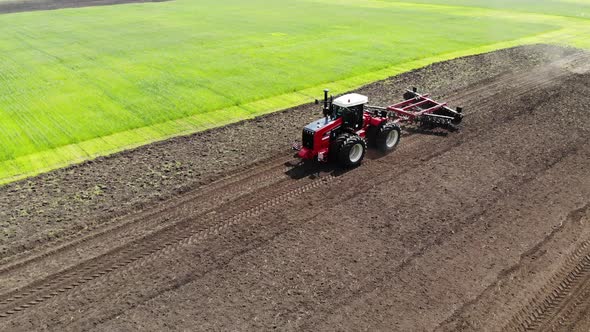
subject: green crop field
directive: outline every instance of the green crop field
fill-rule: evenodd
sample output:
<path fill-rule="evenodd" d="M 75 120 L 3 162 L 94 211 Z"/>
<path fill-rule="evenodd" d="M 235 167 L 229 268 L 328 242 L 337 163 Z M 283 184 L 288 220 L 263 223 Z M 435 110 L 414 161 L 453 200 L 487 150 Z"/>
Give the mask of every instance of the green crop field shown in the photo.
<path fill-rule="evenodd" d="M 0 15 L 0 180 L 0 184 L 81 161 L 168 137 L 202 130 L 310 101 L 329 85 L 336 93 L 434 62 L 521 44 L 541 42 L 558 43 L 590 48 L 590 23 L 587 3 L 582 1 L 501 1 L 492 6 L 482 1 L 303 0 L 263 1 L 259 0 L 179 0 L 169 2 L 81 8 Z"/>
<path fill-rule="evenodd" d="M 387 0 L 393 2 L 400 2 L 424 4 L 433 4 L 455 6 L 462 6 L 486 8 L 502 10 L 509 10 L 533 13 L 555 14 L 559 15 L 586 18 L 590 19 L 590 0 L 410 0 L 406 1 L 402 0 Z"/>

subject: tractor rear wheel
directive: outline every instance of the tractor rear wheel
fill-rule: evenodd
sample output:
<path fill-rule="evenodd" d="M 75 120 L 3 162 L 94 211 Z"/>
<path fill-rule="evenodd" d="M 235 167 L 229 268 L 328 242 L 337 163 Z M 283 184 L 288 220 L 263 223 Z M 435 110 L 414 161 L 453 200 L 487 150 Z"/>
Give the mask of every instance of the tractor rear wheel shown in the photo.
<path fill-rule="evenodd" d="M 366 149 L 366 144 L 365 140 L 360 137 L 356 135 L 351 135 L 343 142 L 338 152 L 338 160 L 341 165 L 345 167 L 354 167 L 359 165 L 362 161 L 365 155 Z"/>
<path fill-rule="evenodd" d="M 400 140 L 401 136 L 401 128 L 397 124 L 393 123 L 387 123 L 381 127 L 377 134 L 376 141 L 376 145 L 379 150 L 385 153 L 394 150 L 398 144 Z"/>

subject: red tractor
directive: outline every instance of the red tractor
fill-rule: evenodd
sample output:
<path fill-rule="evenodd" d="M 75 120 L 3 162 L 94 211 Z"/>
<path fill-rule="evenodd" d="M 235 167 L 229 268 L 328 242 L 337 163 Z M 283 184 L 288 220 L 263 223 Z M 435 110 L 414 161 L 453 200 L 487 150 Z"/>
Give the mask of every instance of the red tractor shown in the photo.
<path fill-rule="evenodd" d="M 364 158 L 368 143 L 385 153 L 395 149 L 401 138 L 401 123 L 416 123 L 422 126 L 439 127 L 455 130 L 463 117 L 461 107 L 454 110 L 448 108 L 446 103 L 440 103 L 433 100 L 426 95 L 422 95 L 414 88 L 403 94 L 405 101 L 386 107 L 368 106 L 368 97 L 357 93 L 346 94 L 335 99 L 332 97 L 328 98 L 328 90 L 324 90 L 323 118 L 308 124 L 303 130 L 302 143 L 294 145 L 294 149 L 299 151 L 298 156 L 304 160 L 317 160 L 321 162 L 333 161 L 345 167 L 353 167 L 359 165 Z"/>

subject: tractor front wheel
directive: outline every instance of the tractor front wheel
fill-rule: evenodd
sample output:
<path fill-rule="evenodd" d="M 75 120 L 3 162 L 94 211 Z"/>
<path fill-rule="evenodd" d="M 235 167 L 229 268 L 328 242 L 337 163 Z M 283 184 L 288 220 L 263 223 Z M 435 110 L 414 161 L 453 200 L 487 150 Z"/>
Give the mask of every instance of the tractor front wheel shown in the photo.
<path fill-rule="evenodd" d="M 329 157 L 332 162 L 339 162 L 339 157 L 341 148 L 342 148 L 345 141 L 353 135 L 349 133 L 342 133 L 331 142 L 329 152 Z"/>
<path fill-rule="evenodd" d="M 397 124 L 391 123 L 387 123 L 381 127 L 377 134 L 376 141 L 377 148 L 381 151 L 385 153 L 394 150 L 398 144 L 400 140 L 401 136 L 401 128 Z"/>
<path fill-rule="evenodd" d="M 342 144 L 338 152 L 338 160 L 341 165 L 345 167 L 354 167 L 359 165 L 362 161 L 365 155 L 366 149 L 366 144 L 365 140 L 360 137 L 356 135 L 354 135 L 347 138 Z"/>

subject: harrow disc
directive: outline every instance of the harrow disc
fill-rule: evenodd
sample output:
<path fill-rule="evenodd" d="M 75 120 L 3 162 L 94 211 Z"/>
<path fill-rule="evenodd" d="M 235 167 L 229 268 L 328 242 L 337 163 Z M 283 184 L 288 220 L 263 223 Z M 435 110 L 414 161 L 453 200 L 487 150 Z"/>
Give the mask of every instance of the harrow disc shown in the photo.
<path fill-rule="evenodd" d="M 444 107 L 435 111 L 433 114 L 442 116 L 452 118 L 451 123 L 454 125 L 458 125 L 462 122 L 463 116 L 463 114 L 457 111 L 455 111 L 447 107 Z"/>
<path fill-rule="evenodd" d="M 458 129 L 454 122 L 454 118 L 446 116 L 435 114 L 426 114 L 417 118 L 416 121 L 420 126 L 427 127 L 438 127 L 447 129 L 451 131 L 454 131 Z"/>

